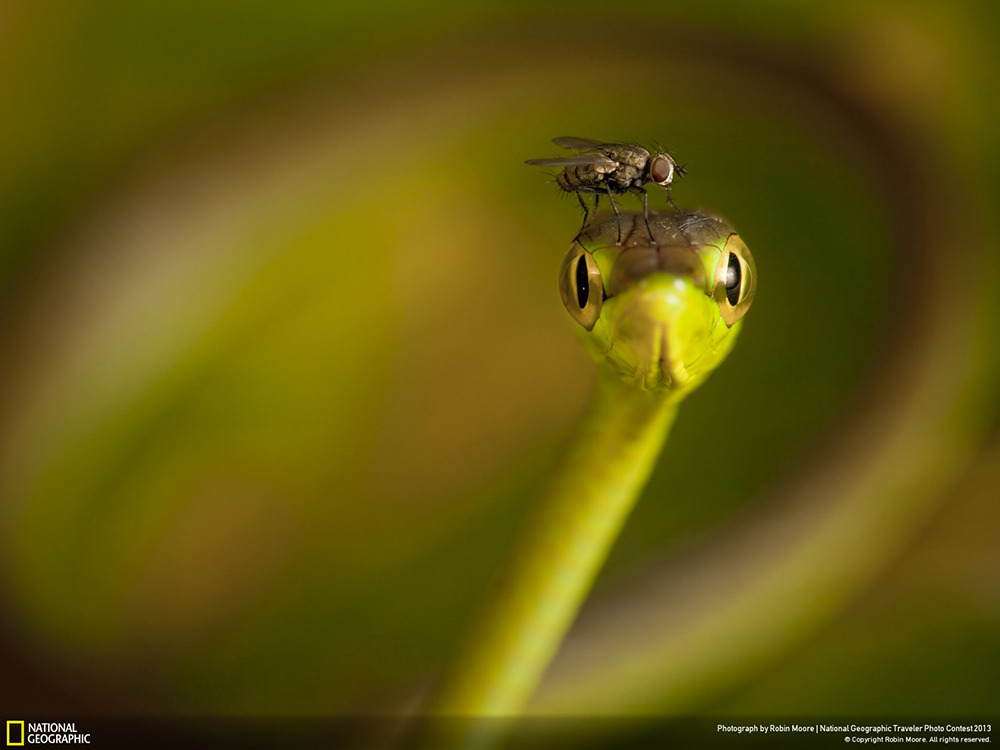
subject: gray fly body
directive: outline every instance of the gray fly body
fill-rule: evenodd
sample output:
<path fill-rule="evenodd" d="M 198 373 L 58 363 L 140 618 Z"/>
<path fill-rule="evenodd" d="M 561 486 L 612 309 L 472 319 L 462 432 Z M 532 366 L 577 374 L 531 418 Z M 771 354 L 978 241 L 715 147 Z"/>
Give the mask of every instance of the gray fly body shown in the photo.
<path fill-rule="evenodd" d="M 575 156 L 526 160 L 529 165 L 564 167 L 555 180 L 562 190 L 575 193 L 584 211 L 584 220 L 580 232 L 586 228 L 590 210 L 582 198 L 582 193 L 595 194 L 594 209 L 596 211 L 601 193 L 607 195 L 618 220 L 618 244 L 621 243 L 620 215 L 613 196 L 628 192 L 642 195 L 645 222 L 648 230 L 648 197 L 643 185 L 653 182 L 665 188 L 668 201 L 677 209 L 670 197 L 670 186 L 676 176 L 683 175 L 684 171 L 667 151 L 659 151 L 652 155 L 643 146 L 627 143 L 606 143 L 595 140 L 575 137 L 559 137 L 552 140 L 556 145 L 576 151 Z"/>

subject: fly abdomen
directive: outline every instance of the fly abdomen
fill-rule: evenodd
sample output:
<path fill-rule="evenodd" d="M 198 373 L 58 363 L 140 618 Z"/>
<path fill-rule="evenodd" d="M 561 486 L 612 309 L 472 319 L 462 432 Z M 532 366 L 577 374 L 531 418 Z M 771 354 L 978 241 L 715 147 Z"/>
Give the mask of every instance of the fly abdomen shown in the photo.
<path fill-rule="evenodd" d="M 583 190 L 587 192 L 603 191 L 603 187 L 606 181 L 614 188 L 611 170 L 601 168 L 601 165 L 583 164 L 567 166 L 557 177 L 557 182 L 562 189 L 568 192 Z"/>
<path fill-rule="evenodd" d="M 566 167 L 563 172 L 557 176 L 557 182 L 562 189 L 568 192 L 574 191 L 581 187 L 587 187 L 603 181 L 604 175 L 596 172 L 588 165 L 575 165 Z"/>

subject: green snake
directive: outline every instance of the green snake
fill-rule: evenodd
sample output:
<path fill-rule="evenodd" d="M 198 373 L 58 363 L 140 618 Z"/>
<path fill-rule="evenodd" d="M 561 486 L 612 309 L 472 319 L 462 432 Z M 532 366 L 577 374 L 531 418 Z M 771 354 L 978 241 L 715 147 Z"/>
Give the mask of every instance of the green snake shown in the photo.
<path fill-rule="evenodd" d="M 622 212 L 623 242 L 616 245 L 618 223 L 613 216 L 584 230 L 567 251 L 560 270 L 560 295 L 600 373 L 596 393 L 563 465 L 543 497 L 502 588 L 497 592 L 446 678 L 434 704 L 433 714 L 456 716 L 516 717 L 524 709 L 572 622 L 657 459 L 681 401 L 725 359 L 733 347 L 756 290 L 756 268 L 748 247 L 724 220 L 707 212 L 651 215 L 649 232 L 641 214 Z"/>

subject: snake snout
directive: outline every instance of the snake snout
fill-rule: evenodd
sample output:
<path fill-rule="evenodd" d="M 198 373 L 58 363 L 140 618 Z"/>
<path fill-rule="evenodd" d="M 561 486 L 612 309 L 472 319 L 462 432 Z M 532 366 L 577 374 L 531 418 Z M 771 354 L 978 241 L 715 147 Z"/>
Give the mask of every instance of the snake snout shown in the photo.
<path fill-rule="evenodd" d="M 699 360 L 708 344 L 713 318 L 711 308 L 712 300 L 687 277 L 663 273 L 656 273 L 639 280 L 621 299 L 622 303 L 615 320 L 613 343 L 608 355 L 621 371 L 634 377 L 648 388 L 664 387 L 674 389 L 689 386 L 693 378 L 688 366 Z"/>

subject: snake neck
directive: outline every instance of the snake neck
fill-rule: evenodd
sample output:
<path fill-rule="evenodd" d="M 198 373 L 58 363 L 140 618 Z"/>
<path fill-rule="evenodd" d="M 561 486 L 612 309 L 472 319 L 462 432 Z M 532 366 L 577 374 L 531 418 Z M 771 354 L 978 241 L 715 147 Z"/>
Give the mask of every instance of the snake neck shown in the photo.
<path fill-rule="evenodd" d="M 580 429 L 595 433 L 589 438 L 604 451 L 612 451 L 616 448 L 634 450 L 637 443 L 655 440 L 653 459 L 658 453 L 678 407 L 688 391 L 659 388 L 650 390 L 611 371 L 602 370 L 597 381 L 591 407 Z M 586 439 L 581 435 L 581 443 Z"/>

